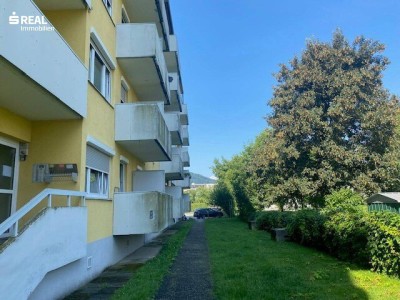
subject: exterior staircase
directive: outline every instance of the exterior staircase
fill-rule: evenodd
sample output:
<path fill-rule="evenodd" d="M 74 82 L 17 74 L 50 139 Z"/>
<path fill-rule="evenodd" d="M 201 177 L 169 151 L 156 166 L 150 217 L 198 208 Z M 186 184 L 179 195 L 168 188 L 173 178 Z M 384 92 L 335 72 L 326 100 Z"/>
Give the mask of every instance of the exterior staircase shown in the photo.
<path fill-rule="evenodd" d="M 47 189 L 26 204 L 32 208 L 43 200 L 43 196 L 50 197 L 50 206 L 43 210 L 25 227 L 21 233 L 4 241 L 0 248 L 0 290 L 0 299 L 28 299 L 47 273 L 82 258 L 86 255 L 87 224 L 87 210 L 84 206 L 84 194 L 78 192 Z M 66 203 L 70 204 L 70 196 L 76 196 L 83 197 L 82 206 L 74 207 L 69 206 L 63 207 L 51 207 L 51 195 L 61 195 L 68 196 Z M 0 225 L 0 234 L 10 229 L 24 215 L 20 211 L 25 209 L 26 205 L 18 211 Z"/>

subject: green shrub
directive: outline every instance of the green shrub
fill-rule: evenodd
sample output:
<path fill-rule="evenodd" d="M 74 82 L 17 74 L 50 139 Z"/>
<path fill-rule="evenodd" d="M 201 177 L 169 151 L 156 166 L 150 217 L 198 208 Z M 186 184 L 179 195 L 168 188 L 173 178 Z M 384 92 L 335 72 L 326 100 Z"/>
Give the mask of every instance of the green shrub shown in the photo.
<path fill-rule="evenodd" d="M 362 265 L 368 265 L 369 257 L 367 247 L 369 227 L 367 207 L 361 195 L 349 189 L 341 189 L 325 197 L 325 206 L 322 212 L 326 218 L 324 225 L 324 244 L 329 253 L 343 260 L 355 262 Z"/>
<path fill-rule="evenodd" d="M 366 209 L 366 204 L 361 195 L 349 189 L 341 189 L 338 191 L 336 191 L 331 194 L 326 196 L 324 200 L 325 204 L 324 208 L 322 211 L 325 215 L 329 215 L 340 212 L 356 212 L 360 210 Z"/>
<path fill-rule="evenodd" d="M 290 221 L 287 225 L 287 232 L 291 240 L 306 246 L 310 246 L 318 248 L 324 248 L 323 237 L 323 231 L 324 227 L 325 217 L 319 212 L 315 210 L 300 210 L 295 213 Z"/>
<path fill-rule="evenodd" d="M 366 205 L 361 196 L 347 189 L 343 189 L 333 193 L 325 198 L 326 207 L 321 211 L 313 210 L 302 210 L 295 212 L 282 212 L 276 211 L 260 212 L 256 214 L 256 220 L 257 228 L 271 232 L 272 228 L 286 227 L 288 235 L 292 241 L 305 245 L 325 250 L 342 260 L 353 262 L 363 266 L 370 266 L 375 271 L 400 277 L 400 214 L 387 211 L 368 213 Z"/>
<path fill-rule="evenodd" d="M 370 262 L 373 270 L 381 273 L 385 273 L 389 275 L 394 275 L 400 278 L 400 215 L 392 212 L 375 212 L 370 214 L 370 230 L 368 238 L 368 249 L 370 256 Z"/>
<path fill-rule="evenodd" d="M 368 213 L 362 209 L 358 211 L 352 212 L 341 211 L 329 216 L 324 224 L 324 244 L 329 253 L 337 257 L 342 260 L 351 261 L 363 265 L 368 265 L 369 257 L 367 248 L 369 227 L 368 217 Z"/>

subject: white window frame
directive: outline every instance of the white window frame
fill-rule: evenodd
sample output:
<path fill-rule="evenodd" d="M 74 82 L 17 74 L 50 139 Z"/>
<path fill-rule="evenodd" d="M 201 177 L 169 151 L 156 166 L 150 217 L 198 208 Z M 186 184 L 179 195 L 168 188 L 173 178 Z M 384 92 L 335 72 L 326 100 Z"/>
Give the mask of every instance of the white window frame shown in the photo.
<path fill-rule="evenodd" d="M 109 195 L 110 175 L 109 173 L 102 171 L 96 169 L 88 166 L 86 166 L 86 187 L 87 197 L 89 198 L 104 199 L 108 199 Z M 101 178 L 99 184 L 99 193 L 95 193 L 91 192 L 90 188 L 91 186 L 91 171 L 96 171 L 94 172 L 100 173 Z"/>
<path fill-rule="evenodd" d="M 104 0 L 102 1 L 106 8 L 110 16 L 112 16 L 112 0 Z"/>
<path fill-rule="evenodd" d="M 100 170 L 94 167 L 88 166 L 86 162 L 86 171 L 85 175 L 86 177 L 85 190 L 87 193 L 87 199 L 96 199 L 110 200 L 109 196 L 111 179 L 110 176 L 111 168 L 108 167 L 109 173 L 104 170 Z M 87 144 L 87 148 L 89 146 L 108 156 L 108 161 L 109 167 L 111 167 L 112 158 L 115 154 L 115 150 L 106 145 L 95 138 L 91 136 L 87 136 L 86 140 Z M 96 171 L 101 173 L 101 177 L 102 177 L 100 189 L 101 193 L 90 193 L 90 170 Z M 106 181 L 106 185 L 103 185 L 105 175 L 107 175 Z"/>
<path fill-rule="evenodd" d="M 90 56 L 89 79 L 90 81 L 95 87 L 104 97 L 110 104 L 111 102 L 111 90 L 112 82 L 111 69 L 104 58 L 101 53 L 98 49 L 94 44 L 95 43 L 91 43 L 90 46 Z M 101 78 L 101 84 L 100 91 L 94 84 L 94 75 L 95 77 L 94 70 L 95 60 L 96 56 L 99 58 L 102 63 Z"/>
<path fill-rule="evenodd" d="M 121 23 L 126 24 L 126 23 L 130 23 L 130 19 L 124 5 L 122 5 L 121 14 Z"/>

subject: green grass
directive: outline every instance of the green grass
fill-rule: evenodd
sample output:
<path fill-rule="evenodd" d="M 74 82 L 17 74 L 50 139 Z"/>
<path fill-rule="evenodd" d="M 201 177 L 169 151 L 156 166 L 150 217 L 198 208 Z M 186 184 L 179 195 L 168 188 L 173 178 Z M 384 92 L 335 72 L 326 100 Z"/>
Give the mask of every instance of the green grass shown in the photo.
<path fill-rule="evenodd" d="M 133 277 L 128 281 L 126 285 L 115 293 L 112 298 L 114 300 L 127 299 L 131 300 L 136 299 L 153 299 L 155 296 L 161 284 L 164 277 L 168 272 L 184 241 L 186 236 L 193 224 L 193 221 L 183 222 L 179 228 L 178 232 L 171 236 L 163 247 L 159 255 L 149 261 L 142 267 L 134 273 Z"/>
<path fill-rule="evenodd" d="M 218 299 L 343 299 L 400 299 L 400 280 L 366 270 L 361 269 L 356 266 L 339 261 L 329 255 L 289 242 L 279 243 L 272 241 L 269 234 L 263 231 L 252 231 L 248 230 L 247 224 L 235 219 L 222 219 L 206 220 L 206 230 L 210 255 L 214 285 L 214 292 Z"/>

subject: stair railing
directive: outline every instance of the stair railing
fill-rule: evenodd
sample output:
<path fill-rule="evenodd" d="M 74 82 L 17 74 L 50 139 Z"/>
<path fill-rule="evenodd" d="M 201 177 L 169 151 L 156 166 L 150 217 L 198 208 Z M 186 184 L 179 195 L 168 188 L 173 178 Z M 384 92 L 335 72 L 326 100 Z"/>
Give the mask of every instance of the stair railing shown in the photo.
<path fill-rule="evenodd" d="M 18 221 L 22 218 L 40 203 L 47 198 L 47 207 L 52 207 L 52 196 L 66 196 L 66 201 L 67 207 L 71 207 L 71 197 L 81 197 L 80 206 L 86 206 L 85 200 L 86 192 L 75 191 L 54 189 L 47 188 L 38 194 L 22 207 L 14 213 L 8 218 L 0 224 L 0 235 L 1 235 L 10 230 L 10 235 L 14 237 L 18 235 Z"/>

